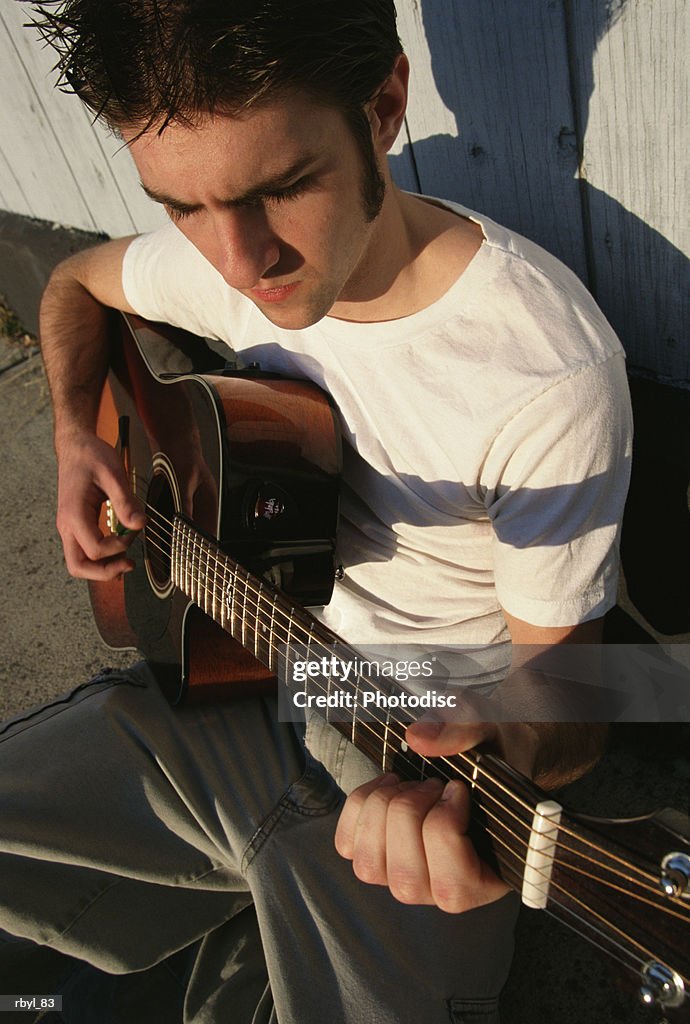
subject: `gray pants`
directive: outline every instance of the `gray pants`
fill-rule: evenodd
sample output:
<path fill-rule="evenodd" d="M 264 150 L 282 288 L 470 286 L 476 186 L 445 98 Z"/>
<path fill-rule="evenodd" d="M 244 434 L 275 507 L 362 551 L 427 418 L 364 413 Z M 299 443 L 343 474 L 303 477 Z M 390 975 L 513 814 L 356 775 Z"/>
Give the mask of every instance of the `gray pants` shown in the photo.
<path fill-rule="evenodd" d="M 361 884 L 333 848 L 333 833 L 344 794 L 335 779 L 347 788 L 376 773 L 331 727 L 309 723 L 306 749 L 299 726 L 278 722 L 272 699 L 243 699 L 206 707 L 170 709 L 144 664 L 129 672 L 107 672 L 66 697 L 18 717 L 0 729 L 0 929 L 83 960 L 113 975 L 141 972 L 192 945 L 184 1002 L 184 1024 L 374 1024 L 468 1024 L 497 1022 L 496 1000 L 509 968 L 517 900 L 511 895 L 489 906 L 454 917 L 432 908 L 402 906 L 385 889 Z M 0 990 L 14 993 L 1 966 L 21 950 L 21 944 L 0 941 Z M 99 1023 L 106 1018 L 71 1009 L 65 996 L 65 1020 Z"/>

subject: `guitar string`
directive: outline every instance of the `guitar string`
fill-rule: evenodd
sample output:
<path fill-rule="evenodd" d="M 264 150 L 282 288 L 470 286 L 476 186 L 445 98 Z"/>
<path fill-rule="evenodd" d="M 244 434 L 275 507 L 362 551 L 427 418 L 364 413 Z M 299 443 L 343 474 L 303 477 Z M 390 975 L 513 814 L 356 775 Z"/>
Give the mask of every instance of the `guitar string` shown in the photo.
<path fill-rule="evenodd" d="M 564 903 L 549 893 L 549 902 L 558 908 L 562 912 L 569 914 L 577 920 L 584 928 L 600 937 L 618 950 L 618 955 L 614 954 L 611 949 L 606 947 L 595 941 L 592 937 L 570 923 L 567 925 L 594 946 L 600 949 L 623 966 L 626 970 L 637 971 L 639 965 L 645 963 L 644 959 L 626 947 Z M 499 837 L 492 834 L 492 838 L 506 847 L 507 851 L 515 857 L 517 856 L 510 846 Z M 568 890 L 549 879 L 544 880 L 565 894 L 566 898 L 570 896 Z M 542 909 L 552 917 L 558 918 L 548 905 Z M 626 963 L 621 957 L 628 957 L 633 963 Z M 639 945 L 635 939 L 629 940 L 635 945 Z M 653 957 L 658 960 L 662 958 Z"/>
<path fill-rule="evenodd" d="M 494 818 L 495 821 L 506 831 L 519 843 L 527 849 L 528 844 L 505 824 L 505 822 L 499 819 L 486 808 L 483 808 L 489 816 Z M 577 902 L 581 906 L 595 916 L 604 921 L 604 919 L 593 910 L 587 904 L 582 901 L 578 900 L 570 894 L 568 894 L 566 890 L 552 879 L 548 880 L 550 885 L 564 892 Z M 616 886 L 604 879 L 597 879 L 589 873 L 580 869 L 574 869 L 579 871 L 580 874 L 584 874 L 593 879 L 611 887 L 619 891 L 625 892 L 626 891 L 619 888 L 621 887 Z M 651 956 L 654 956 L 649 951 L 634 939 L 630 936 L 627 936 L 624 932 L 619 929 L 615 929 L 618 933 L 633 944 L 644 950 L 646 952 Z M 501 843 L 501 845 L 505 846 L 512 855 L 517 858 L 518 854 L 513 850 L 510 847 L 504 840 L 502 840 L 492 832 L 489 830 L 487 830 L 492 837 L 497 841 Z M 209 554 L 214 554 L 208 549 L 201 548 L 198 543 L 193 536 L 191 539 L 196 548 L 199 553 L 204 553 L 207 557 L 207 562 Z M 481 792 L 482 791 L 486 794 L 485 795 L 500 807 L 501 807 L 501 802 L 497 800 L 492 795 L 487 793 L 479 787 Z M 468 782 L 472 782 L 468 777 L 463 775 L 454 765 L 450 766 L 463 778 Z M 649 900 L 645 900 L 641 897 L 636 894 L 632 894 L 635 898 L 653 906 L 654 906 Z M 568 909 L 561 904 L 552 896 L 550 898 L 554 904 L 564 909 Z M 558 863 L 565 867 L 566 871 L 568 869 L 568 865 L 563 865 L 563 863 L 558 857 L 554 857 L 555 863 Z M 503 808 L 514 817 L 518 817 L 514 813 L 507 808 Z M 591 929 L 594 927 L 586 922 L 582 922 L 585 926 Z M 547 882 L 547 879 L 543 871 L 538 872 Z M 245 616 L 246 614 L 246 603 L 247 595 L 245 592 Z M 518 820 L 520 825 L 527 827 L 525 823 Z M 682 920 L 677 913 L 673 913 L 673 916 L 678 918 Z M 248 576 L 245 580 L 245 584 L 249 584 Z M 381 720 L 379 718 L 378 723 L 381 724 L 386 724 Z M 563 845 L 565 844 L 560 844 L 564 850 L 568 848 Z M 579 855 L 579 851 L 571 851 L 578 855 Z M 257 610 L 261 607 L 257 604 L 256 606 Z M 257 594 L 260 598 L 260 589 Z M 214 559 L 217 563 L 218 561 L 214 555 Z M 167 552 L 164 553 L 167 560 Z M 288 660 L 286 658 L 286 664 L 289 664 Z M 396 736 L 397 740 L 402 737 Z M 656 908 L 659 909 L 667 909 L 665 908 Z M 409 759 L 406 759 L 410 764 Z M 635 880 L 628 880 L 635 882 Z M 207 589 L 205 593 L 208 593 Z M 555 845 L 559 845 L 558 843 Z M 571 914 L 573 913 L 571 910 Z"/>
<path fill-rule="evenodd" d="M 554 861 L 568 870 L 573 871 L 625 895 L 631 896 L 639 902 L 646 904 L 656 909 L 659 909 L 658 904 L 642 895 L 631 893 L 623 887 L 605 879 L 594 876 L 589 872 L 584 869 L 568 863 L 554 858 Z M 675 918 L 685 924 L 690 923 L 690 917 L 681 913 L 669 906 L 665 908 L 667 915 Z M 664 899 L 663 893 L 654 893 L 662 899 Z M 575 852 L 563 846 L 563 849 L 569 852 Z"/>
<path fill-rule="evenodd" d="M 614 939 L 606 935 L 594 925 L 578 915 L 559 900 L 550 891 L 549 898 L 552 905 L 560 910 L 564 911 L 581 923 L 582 927 L 586 928 L 592 933 L 600 936 L 607 942 L 616 946 L 624 955 L 628 956 L 633 963 L 638 965 L 644 962 L 642 958 L 631 950 L 627 951 Z M 565 888 L 553 880 L 550 875 L 538 868 L 538 873 L 550 889 L 556 889 L 564 893 L 578 903 L 583 909 L 587 911 L 599 920 L 606 920 L 599 915 L 586 903 L 571 896 Z M 610 950 L 594 940 L 591 935 L 586 936 L 578 929 L 573 929 L 576 931 L 590 942 L 628 970 L 635 972 L 637 968 L 626 962 Z M 520 845 L 527 848 L 528 844 L 500 819 L 487 808 L 483 808 L 487 815 L 491 818 Z M 491 829 L 486 829 L 488 835 L 506 849 L 518 862 L 522 863 L 519 853 L 507 843 Z M 635 939 L 631 936 L 626 935 L 626 933 L 612 925 L 612 929 L 625 939 L 632 945 L 642 950 L 653 959 L 654 955 Z M 479 787 L 483 793 L 500 807 L 501 803 L 495 799 L 492 795 L 487 793 Z M 568 871 L 568 865 L 563 863 L 557 856 L 554 859 L 555 863 L 560 864 Z M 470 778 L 458 770 L 458 774 L 467 782 L 471 782 Z M 578 873 L 587 875 L 591 878 L 595 877 L 580 869 Z M 617 886 L 612 886 L 615 890 L 624 892 L 626 891 Z M 505 808 L 511 816 L 516 817 L 510 809 Z M 546 907 L 545 909 L 553 916 L 555 916 L 553 911 Z M 606 880 L 600 879 L 603 884 L 611 886 Z M 525 828 L 527 823 L 522 822 L 518 821 Z M 360 724 L 365 725 L 368 724 L 362 721 Z M 379 724 L 384 724 L 379 718 Z M 651 903 L 647 900 L 642 901 L 646 903 Z M 568 922 L 570 928 L 574 927 Z M 246 613 L 246 601 L 245 603 L 245 615 Z M 673 916 L 680 917 L 677 914 Z M 204 553 L 208 554 L 208 550 Z"/>
<path fill-rule="evenodd" d="M 195 537 L 189 539 L 191 539 L 196 548 L 197 554 L 203 554 L 207 556 L 207 562 L 208 560 L 208 555 L 213 556 L 215 562 L 222 566 L 222 564 L 213 553 L 213 552 L 206 548 L 201 547 Z M 245 594 L 245 609 L 246 611 L 248 593 L 250 589 L 251 589 L 254 594 L 255 592 L 258 596 L 260 592 L 256 591 L 255 588 L 250 588 L 248 579 L 244 581 L 246 585 L 245 588 L 247 590 L 247 594 Z M 640 882 L 630 878 L 629 876 L 622 876 L 625 880 L 633 882 L 634 884 L 643 885 Z M 642 871 L 635 865 L 625 865 L 635 870 L 642 874 Z M 573 850 L 571 851 L 584 859 L 588 859 L 579 851 Z M 608 851 L 605 851 L 599 848 L 601 852 L 607 856 L 612 857 L 613 855 L 609 854 Z M 512 799 L 519 800 L 510 791 L 506 790 L 508 792 Z M 531 811 L 532 809 L 528 805 L 523 802 L 523 806 Z M 650 887 L 650 891 L 652 891 L 656 896 L 656 889 Z M 592 846 L 593 848 L 597 848 L 596 845 L 591 843 L 591 840 L 588 845 Z M 208 596 L 208 589 L 204 587 L 205 595 Z M 260 605 L 257 605 L 256 608 L 257 612 L 260 611 Z M 320 643 L 321 648 L 325 651 L 328 650 Z M 258 634 L 255 634 L 257 641 L 257 650 L 258 648 Z M 564 827 L 563 830 L 565 832 L 571 832 Z M 307 636 L 310 642 L 312 641 L 307 632 Z M 608 868 L 609 871 L 613 872 L 615 869 Z M 382 720 L 378 720 L 380 724 L 384 724 Z M 269 642 L 268 646 L 270 651 L 271 646 Z M 280 651 L 277 651 L 278 655 L 280 655 Z M 301 627 L 303 631 L 305 627 Z M 563 849 L 567 849 L 564 845 Z M 620 861 L 621 863 L 625 863 L 624 861 Z M 574 832 L 569 834 L 574 835 Z M 167 551 L 165 554 L 167 558 Z M 258 620 L 258 614 L 257 616 L 257 622 Z M 264 629 L 266 628 L 264 624 Z M 227 569 L 227 566 L 224 567 Z M 266 642 L 264 639 L 264 643 Z M 396 723 L 399 724 L 403 723 Z"/>
<path fill-rule="evenodd" d="M 575 896 L 562 886 L 555 882 L 551 883 L 563 893 L 566 897 L 582 907 L 599 920 L 612 929 L 625 940 L 631 942 L 639 948 L 649 960 L 660 960 L 663 958 L 657 956 L 645 946 L 613 924 L 583 901 Z M 685 984 L 688 984 L 688 978 L 681 976 Z M 639 961 L 644 962 L 641 956 Z"/>
<path fill-rule="evenodd" d="M 196 537 L 192 536 L 187 539 L 191 541 L 197 554 L 206 556 L 206 560 L 208 564 L 208 569 L 212 568 L 210 567 L 209 557 L 212 557 L 215 564 L 226 570 L 230 567 L 227 564 L 223 566 L 223 563 L 210 548 L 201 546 L 200 542 Z M 635 865 L 627 862 L 609 853 L 590 841 L 586 841 L 589 846 L 608 857 L 617 861 L 632 870 L 637 872 L 647 878 L 651 877 L 645 874 L 642 870 Z M 247 600 L 249 593 L 260 598 L 261 594 L 256 588 L 249 585 L 249 579 L 247 578 L 243 581 L 245 590 L 244 603 L 245 610 L 247 605 Z M 532 811 L 528 804 L 521 800 L 504 787 L 498 780 L 492 779 L 494 783 L 502 788 L 515 800 L 519 803 L 527 810 Z M 156 514 L 160 520 L 171 525 L 174 530 L 174 524 L 170 524 L 170 521 L 155 509 L 152 509 Z M 197 588 L 199 591 L 203 589 L 204 595 L 213 597 L 213 595 L 205 585 L 200 584 Z M 304 632 L 310 644 L 311 642 L 311 637 L 308 631 L 306 631 L 304 626 L 298 623 L 298 628 Z M 645 884 L 627 876 L 621 875 L 626 881 L 630 881 L 641 886 L 641 887 Z M 577 835 L 564 826 L 562 829 L 563 832 L 572 836 L 577 839 L 578 839 Z M 257 625 L 261 607 L 260 603 L 257 603 L 254 607 L 257 617 Z M 321 641 L 317 641 L 317 645 L 325 652 L 331 653 L 324 645 Z M 569 851 L 579 856 L 583 859 L 588 859 L 580 851 L 574 850 Z M 159 549 L 162 553 L 166 561 L 168 558 L 168 552 L 162 549 Z M 613 873 L 621 874 L 610 867 L 606 869 Z M 656 890 L 653 886 L 649 886 L 650 890 L 656 895 L 657 894 Z M 159 534 L 158 533 L 158 539 L 162 539 L 165 544 L 168 541 Z M 258 648 L 258 634 L 255 629 L 255 635 L 257 642 L 257 650 Z M 280 656 L 281 652 L 274 647 L 273 650 Z M 397 719 L 394 719 L 395 723 L 403 726 L 403 723 L 397 721 Z M 269 653 L 271 649 L 270 639 L 268 643 Z M 385 723 L 379 719 L 379 724 L 384 725 Z M 482 773 L 487 774 L 485 768 Z M 262 624 L 264 629 L 266 628 L 265 624 Z M 403 737 L 397 736 L 398 740 Z M 469 762 L 474 766 L 474 762 Z M 263 642 L 266 643 L 265 637 Z M 564 845 L 563 849 L 567 849 Z M 606 884 L 605 880 L 602 881 Z M 270 609 L 264 609 L 267 611 Z"/>
<path fill-rule="evenodd" d="M 214 554 L 209 548 L 205 548 L 200 545 L 198 540 L 194 537 L 190 537 L 191 540 L 198 555 L 206 555 L 207 563 L 209 560 L 209 556 L 213 556 L 214 560 L 217 564 L 221 564 Z M 244 601 L 245 613 L 247 606 L 247 601 L 248 593 L 250 589 L 260 597 L 260 592 L 258 592 L 253 588 L 249 588 L 249 580 L 245 578 L 245 588 L 247 591 Z M 623 875 L 619 872 L 615 872 L 610 866 L 607 870 L 612 873 L 616 873 L 620 875 L 624 880 L 631 882 L 634 884 L 643 885 L 635 879 Z M 581 857 L 581 859 L 588 859 L 580 851 L 574 850 L 565 846 L 562 842 L 561 845 L 564 850 L 569 850 L 576 855 Z M 655 895 L 657 895 L 657 892 L 655 888 L 650 888 L 650 891 Z M 601 879 L 602 884 L 609 884 L 606 879 Z M 640 871 L 640 869 L 633 865 L 629 865 L 635 870 Z M 258 652 L 258 634 L 255 634 L 257 641 L 257 654 Z M 256 606 L 257 613 L 260 610 L 260 604 Z M 609 856 L 612 856 L 605 851 L 601 850 L 600 852 L 604 853 Z M 204 588 L 206 597 L 208 594 L 208 589 Z M 513 799 L 516 799 L 513 794 L 510 794 Z M 381 719 L 379 721 L 380 724 L 384 724 Z M 571 831 L 564 828 L 563 831 Z M 269 642 L 269 652 L 271 646 Z M 321 645 L 324 650 L 327 649 Z M 593 847 L 595 845 L 590 843 Z M 597 862 L 592 861 L 593 864 Z M 210 569 L 210 563 L 208 567 Z M 200 585 L 199 587 L 196 589 L 200 589 Z M 257 622 L 258 620 L 258 614 L 257 616 Z M 402 737 L 396 737 L 399 739 Z M 527 807 L 526 803 L 524 806 Z M 266 628 L 264 624 L 264 629 Z M 276 652 L 279 654 L 281 652 Z M 514 814 L 513 816 L 517 818 Z M 525 824 L 521 822 L 520 824 Z M 166 555 L 167 558 L 167 552 Z"/>
<path fill-rule="evenodd" d="M 607 887 L 619 892 L 625 893 L 627 891 L 621 887 L 616 885 L 607 879 L 598 877 L 584 870 L 565 863 L 556 855 L 553 862 L 567 870 L 573 870 Z M 506 824 L 505 820 L 492 813 L 488 808 L 484 807 L 485 813 L 491 818 L 513 838 L 518 843 L 527 849 L 528 843 Z M 653 907 L 657 904 L 635 893 L 627 893 L 639 901 Z M 519 819 L 516 814 L 504 805 L 503 810 L 507 812 L 512 817 L 516 819 L 521 827 L 528 828 L 527 824 Z M 557 842 L 557 847 L 564 851 L 569 851 L 578 856 L 583 856 L 577 851 L 573 850 L 565 844 L 561 842 Z M 488 828 L 487 832 L 509 850 L 511 849 L 508 844 L 501 840 Z M 479 787 L 481 792 L 501 807 L 500 801 L 496 801 L 496 798 Z M 682 916 L 668 908 L 668 912 L 674 917 L 680 921 L 684 920 Z M 625 880 L 639 885 L 639 881 L 621 875 Z M 469 777 L 461 772 L 458 772 L 463 780 L 471 783 Z M 540 873 L 546 882 L 546 875 L 542 872 Z M 360 724 L 367 725 L 363 720 Z M 400 739 L 400 737 L 395 734 L 395 738 Z M 381 720 L 378 720 L 379 724 L 383 724 Z M 512 851 L 515 857 L 519 856 Z M 655 890 L 654 895 L 659 895 Z"/>
<path fill-rule="evenodd" d="M 566 904 L 559 900 L 549 892 L 549 902 L 561 911 L 569 914 L 590 932 L 599 936 L 609 944 L 608 948 L 595 941 L 593 938 L 571 924 L 568 926 L 597 948 L 601 950 L 628 970 L 636 971 L 638 966 L 645 963 L 645 959 L 624 946 L 618 941 L 584 918 Z M 556 882 L 551 878 L 544 878 L 550 888 L 558 889 L 568 898 L 572 899 L 610 927 L 626 940 L 639 948 L 649 958 L 656 960 L 662 960 L 636 940 L 625 933 L 590 908 L 587 904 L 573 896 L 565 887 Z M 497 842 L 506 848 L 507 853 L 518 859 L 518 855 L 501 837 L 487 829 L 487 833 Z M 552 916 L 556 916 L 547 904 L 543 909 Z M 627 956 L 636 966 L 625 962 L 620 956 Z M 615 955 L 609 946 L 615 946 L 620 955 Z"/>
<path fill-rule="evenodd" d="M 623 954 L 628 956 L 634 963 L 636 960 L 641 963 L 640 957 L 636 958 L 632 951 L 627 951 L 612 939 L 605 937 L 601 931 L 593 925 L 584 920 L 568 907 L 562 904 L 554 897 L 550 897 L 553 904 L 557 906 L 562 910 L 574 917 L 580 924 L 591 932 L 603 937 L 609 942 L 614 942 L 612 943 L 622 950 Z M 591 935 L 585 936 L 575 927 L 574 930 L 587 939 L 597 948 L 601 949 L 605 953 L 620 964 L 627 970 L 635 971 L 636 968 L 627 963 L 618 956 L 613 954 L 611 950 L 606 948 L 592 939 Z M 511 846 L 489 829 L 487 829 L 488 834 L 496 841 L 500 843 L 507 851 L 511 855 L 520 863 L 522 863 L 520 856 Z M 524 840 L 519 837 L 509 828 L 504 823 L 499 821 L 491 812 L 487 811 L 490 817 L 493 817 L 501 827 L 505 828 L 511 835 L 515 839 L 523 846 L 527 846 Z M 161 555 L 161 561 L 164 566 L 172 561 L 172 551 L 169 556 L 167 549 L 159 548 L 158 550 Z M 246 609 L 247 588 L 248 580 L 245 580 L 245 613 Z M 162 537 L 158 534 L 158 539 L 166 543 L 166 538 Z M 539 874 L 546 880 L 545 872 L 539 871 Z M 260 609 L 258 601 L 256 605 L 257 616 Z M 214 555 L 214 561 L 222 566 L 218 559 Z M 468 777 L 459 773 L 466 781 L 470 781 Z M 205 595 L 208 595 L 208 588 L 204 586 Z M 548 906 L 547 910 L 553 917 L 553 911 L 548 911 Z M 206 548 L 207 561 L 209 552 Z M 288 658 L 286 656 L 286 664 L 289 664 Z M 551 878 L 551 884 L 556 885 Z M 511 811 L 511 815 L 518 817 Z M 275 652 L 280 656 L 280 651 Z M 630 940 L 636 945 L 635 940 Z M 199 548 L 199 552 L 205 550 Z M 257 595 L 260 599 L 260 591 Z M 525 823 L 519 822 L 524 826 Z M 572 923 L 569 927 L 573 928 Z M 499 805 L 501 801 L 497 801 Z"/>

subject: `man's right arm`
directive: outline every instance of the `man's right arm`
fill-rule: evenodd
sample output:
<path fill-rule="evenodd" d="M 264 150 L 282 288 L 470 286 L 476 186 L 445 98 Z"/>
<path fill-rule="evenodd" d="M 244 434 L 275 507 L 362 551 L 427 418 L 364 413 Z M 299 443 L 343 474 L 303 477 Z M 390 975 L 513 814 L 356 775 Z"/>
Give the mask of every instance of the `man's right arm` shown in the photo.
<path fill-rule="evenodd" d="M 111 579 L 133 566 L 126 554 L 129 538 L 114 536 L 103 537 L 97 523 L 103 499 L 110 498 L 119 521 L 134 531 L 144 526 L 144 515 L 131 493 L 119 456 L 111 447 L 97 437 L 95 431 L 100 396 L 108 365 L 107 307 L 133 312 L 122 289 L 122 261 L 131 238 L 116 240 L 76 254 L 57 266 L 47 285 L 41 304 L 40 325 L 41 346 L 53 402 L 56 453 L 58 460 L 58 501 L 57 524 L 63 544 L 67 567 L 72 575 L 93 579 Z"/>

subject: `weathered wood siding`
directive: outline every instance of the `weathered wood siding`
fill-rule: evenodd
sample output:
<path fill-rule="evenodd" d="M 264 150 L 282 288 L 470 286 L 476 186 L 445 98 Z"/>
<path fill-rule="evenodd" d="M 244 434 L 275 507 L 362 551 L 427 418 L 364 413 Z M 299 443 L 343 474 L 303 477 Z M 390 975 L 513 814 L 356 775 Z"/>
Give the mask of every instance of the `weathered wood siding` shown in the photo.
<path fill-rule="evenodd" d="M 406 129 L 392 157 L 396 179 L 406 187 L 456 199 L 528 235 L 561 257 L 589 284 L 624 341 L 632 365 L 679 384 L 690 386 L 688 176 L 688 4 L 676 0 L 399 0 L 400 32 L 414 68 Z M 52 89 L 52 56 L 22 24 L 27 20 L 27 7 L 12 0 L 0 0 L 0 208 L 113 236 L 149 229 L 161 222 L 161 211 L 142 194 L 128 154 L 75 100 Z"/>

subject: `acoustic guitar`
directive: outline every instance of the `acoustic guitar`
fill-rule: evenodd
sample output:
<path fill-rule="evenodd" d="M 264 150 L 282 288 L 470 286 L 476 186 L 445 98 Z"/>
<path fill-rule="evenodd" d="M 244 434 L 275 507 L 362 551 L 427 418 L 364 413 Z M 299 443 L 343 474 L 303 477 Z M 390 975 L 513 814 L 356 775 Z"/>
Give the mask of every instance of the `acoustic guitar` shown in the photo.
<path fill-rule="evenodd" d="M 335 551 L 340 450 L 336 416 L 328 399 L 313 383 L 235 369 L 204 340 L 172 328 L 124 316 L 115 331 L 110 370 L 101 401 L 98 434 L 120 450 L 133 489 L 144 505 L 148 524 L 129 548 L 137 567 L 121 579 L 89 584 L 94 614 L 103 639 L 114 648 L 139 648 L 153 665 L 170 699 L 203 700 L 290 683 L 296 658 L 357 663 L 358 653 L 310 614 L 307 607 L 328 603 L 337 573 Z M 341 706 L 331 723 L 384 771 L 394 771 L 405 778 L 461 779 L 470 787 L 482 850 L 528 906 L 546 910 L 592 943 L 669 1022 L 690 1022 L 690 836 L 687 817 L 672 809 L 641 819 L 621 821 L 594 819 L 570 813 L 493 754 L 478 750 L 434 760 L 414 754 L 404 741 L 405 723 L 394 709 L 362 714 L 355 699 L 350 713 Z M 327 672 L 307 678 L 303 688 L 325 700 L 341 682 Z M 351 683 L 355 697 L 361 687 L 376 691 L 379 680 L 357 678 Z M 102 528 L 121 530 L 111 510 L 104 506 Z"/>

